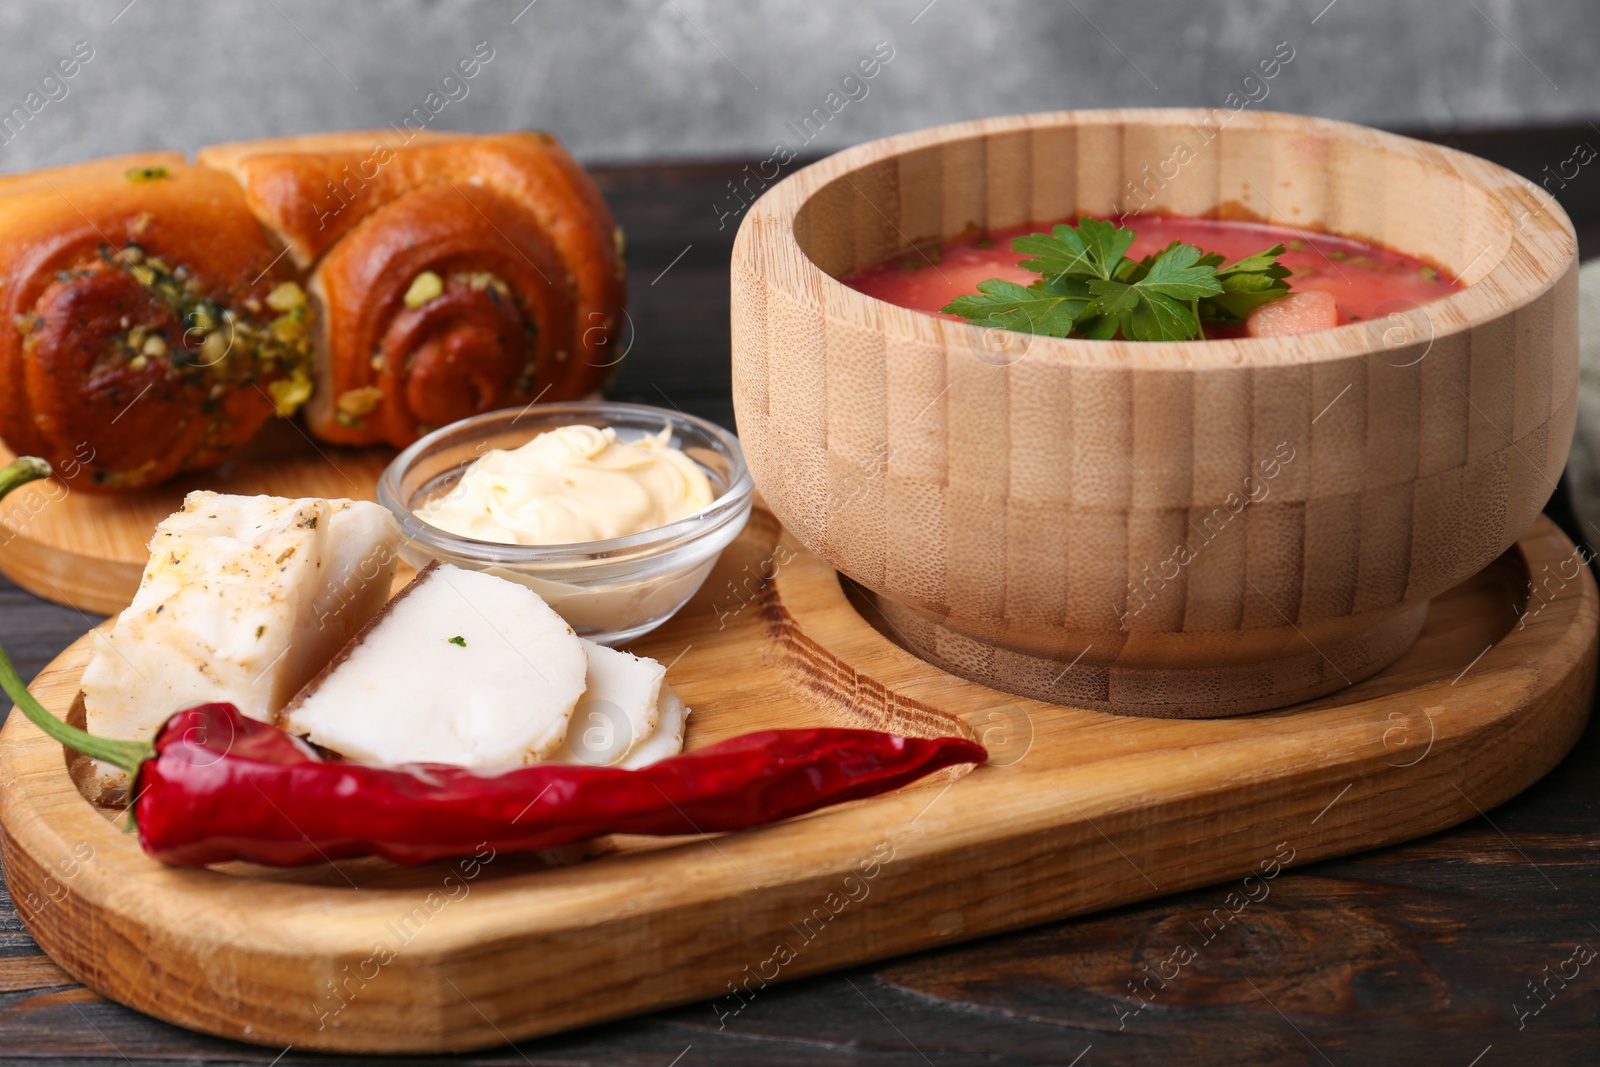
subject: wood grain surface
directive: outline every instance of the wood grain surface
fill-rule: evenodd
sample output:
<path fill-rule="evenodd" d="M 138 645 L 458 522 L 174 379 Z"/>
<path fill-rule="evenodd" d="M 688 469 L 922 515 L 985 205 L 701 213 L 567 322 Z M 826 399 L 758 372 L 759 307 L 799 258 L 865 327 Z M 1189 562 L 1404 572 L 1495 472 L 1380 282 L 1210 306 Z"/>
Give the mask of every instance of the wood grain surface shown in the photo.
<path fill-rule="evenodd" d="M 1600 910 L 1600 776 L 1600 720 L 1596 718 L 1570 756 L 1541 782 L 1480 818 L 1414 843 L 1291 869 L 1187 970 L 1165 999 L 1119 1030 L 1116 1009 L 1136 1006 L 1126 988 L 1142 962 L 1157 963 L 1170 950 L 1147 936 L 1163 924 L 1204 920 L 1235 885 L 1168 893 L 1141 904 L 777 986 L 721 1025 L 710 1001 L 459 1057 L 385 1056 L 388 1063 L 518 1065 L 617 1064 L 644 1067 L 750 1064 L 904 1067 L 939 1065 L 1220 1063 L 1266 1067 L 1287 1064 L 1591 1064 L 1600 990 L 1587 969 L 1521 1026 L 1514 1008 L 1535 1006 L 1526 984 L 1569 957 L 1576 941 L 1600 945 L 1591 926 Z M 727 203 L 727 183 L 748 176 L 740 160 L 726 165 L 606 168 L 599 177 L 629 237 L 631 349 L 610 398 L 675 405 L 730 426 L 727 266 L 733 225 L 719 230 L 713 206 Z M 44 958 L 16 916 L 28 908 L 0 891 L 0 1062 L 11 1064 L 309 1065 L 367 1060 L 239 1044 L 174 1027 L 92 994 Z M 30 678 L 94 621 L 0 581 L 0 641 Z M 1571 128 L 1498 130 L 1452 136 L 1452 143 L 1535 177 L 1595 134 L 1581 123 Z M 1600 181 L 1591 175 L 1557 190 L 1588 254 L 1600 254 Z M 1573 533 L 1571 514 L 1553 510 Z"/>
<path fill-rule="evenodd" d="M 1563 213 L 1545 209 L 1536 185 L 1476 157 L 1350 124 L 1265 112 L 1241 114 L 1220 131 L 1204 109 L 1131 109 L 1040 114 L 963 123 L 858 145 L 790 176 L 751 207 L 734 246 L 732 276 L 734 398 L 741 437 L 756 483 L 780 519 L 811 549 L 875 593 L 911 648 L 947 669 L 991 686 L 1053 702 L 1155 716 L 1229 715 L 1289 704 L 1336 690 L 1389 664 L 1415 638 L 1427 599 L 1479 571 L 1524 533 L 1555 488 L 1569 448 L 1577 406 L 1576 236 Z M 840 276 L 954 237 L 1076 217 L 1148 214 L 1236 217 L 1355 237 L 1425 258 L 1468 284 L 1448 297 L 1382 318 L 1291 337 L 1153 343 L 1061 339 L 988 329 L 890 305 L 847 287 Z"/>
<path fill-rule="evenodd" d="M 1556 764 L 1581 734 L 1592 694 L 1600 595 L 1573 546 L 1548 519 L 1487 570 L 1438 598 L 1414 647 L 1388 669 L 1321 701 L 1266 715 L 1213 720 L 1133 719 L 1019 699 L 952 677 L 896 646 L 851 603 L 836 574 L 759 510 L 701 592 L 677 617 L 631 649 L 672 664 L 668 680 L 694 710 L 685 743 L 693 749 L 754 728 L 855 724 L 919 735 L 975 734 L 991 748 L 991 763 L 901 792 L 746 833 L 668 842 L 609 839 L 547 859 L 485 854 L 408 869 L 369 860 L 285 872 L 239 864 L 189 871 L 159 865 L 76 792 L 59 746 L 21 716 L 0 731 L 0 850 L 8 886 L 34 909 L 26 920 L 37 942 L 74 977 L 121 1002 L 193 1029 L 273 1046 L 384 1053 L 474 1049 L 712 996 L 730 1018 L 782 980 L 1139 900 L 1232 878 L 1257 895 L 1289 865 L 1403 841 L 1461 822 L 1526 788 Z M 95 644 L 86 634 L 33 683 L 44 706 L 65 718 Z M 1174 947 L 1178 970 L 1236 919 L 1226 907 Z M 1154 998 L 1176 972 L 1168 958 L 1134 995 Z"/>

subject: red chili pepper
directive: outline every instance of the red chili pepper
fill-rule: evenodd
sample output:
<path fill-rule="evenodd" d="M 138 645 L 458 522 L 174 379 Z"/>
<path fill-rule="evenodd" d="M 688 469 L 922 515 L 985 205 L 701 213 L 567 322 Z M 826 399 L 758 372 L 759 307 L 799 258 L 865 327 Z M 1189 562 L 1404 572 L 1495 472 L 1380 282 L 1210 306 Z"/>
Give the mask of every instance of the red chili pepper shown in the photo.
<path fill-rule="evenodd" d="M 296 737 L 243 715 L 232 704 L 206 704 L 178 712 L 163 725 L 153 744 L 100 738 L 58 720 L 37 703 L 0 650 L 0 684 L 29 719 L 62 744 L 130 771 L 140 843 L 151 856 L 169 864 L 195 866 L 237 860 L 276 866 L 294 866 L 370 854 L 409 864 L 471 853 L 486 844 L 499 851 L 533 850 L 611 833 L 675 835 L 737 830 L 798 815 L 824 806 L 889 791 L 946 766 L 985 761 L 985 748 L 965 738 L 908 738 L 876 731 L 840 729 L 773 730 L 748 734 L 633 770 L 580 765 L 538 764 L 492 776 L 438 763 L 388 766 L 322 760 Z"/>
<path fill-rule="evenodd" d="M 537 764 L 491 776 L 440 764 L 381 766 L 320 760 L 290 734 L 243 716 L 231 704 L 208 704 L 179 712 L 166 722 L 154 744 L 156 756 L 138 773 L 136 815 L 142 845 L 149 854 L 167 863 L 196 866 L 238 859 L 281 867 L 370 854 L 409 864 L 471 853 L 486 843 L 498 851 L 534 850 L 611 833 L 677 835 L 736 830 L 796 816 L 829 804 L 885 792 L 949 765 L 986 759 L 984 748 L 964 738 L 909 738 L 868 730 L 804 729 L 755 732 L 632 770 L 582 765 Z"/>

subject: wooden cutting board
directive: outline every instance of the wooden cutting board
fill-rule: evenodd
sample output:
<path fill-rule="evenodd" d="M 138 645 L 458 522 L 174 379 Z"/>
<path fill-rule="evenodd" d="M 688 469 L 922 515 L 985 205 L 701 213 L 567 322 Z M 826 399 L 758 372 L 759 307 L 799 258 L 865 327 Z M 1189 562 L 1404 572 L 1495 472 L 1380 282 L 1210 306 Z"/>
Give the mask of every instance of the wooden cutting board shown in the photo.
<path fill-rule="evenodd" d="M 1436 600 L 1418 644 L 1387 671 L 1335 696 L 1278 712 L 1211 720 L 1137 719 L 1035 703 L 954 678 L 910 656 L 868 620 L 882 617 L 759 510 L 704 589 L 671 623 L 634 647 L 671 664 L 668 677 L 692 706 L 690 747 L 761 727 L 860 723 L 914 733 L 971 732 L 991 746 L 992 765 L 773 827 L 710 839 L 608 840 L 545 857 L 498 855 L 408 869 L 369 859 L 287 872 L 236 864 L 201 871 L 162 867 L 74 792 L 60 748 L 17 713 L 0 734 L 0 840 L 7 883 L 36 941 L 76 979 L 121 1002 L 186 1027 L 273 1047 L 408 1053 L 476 1048 L 702 999 L 708 1025 L 761 997 L 769 983 L 1200 886 L 1405 840 L 1472 818 L 1536 781 L 1572 746 L 1584 725 L 1595 674 L 1596 586 L 1565 537 L 1546 519 L 1488 570 Z M 34 682 L 47 708 L 66 714 L 94 640 L 86 634 Z"/>
<path fill-rule="evenodd" d="M 96 494 L 73 489 L 66 483 L 51 479 L 22 486 L 0 503 L 0 571 L 21 587 L 47 599 L 96 614 L 116 613 L 133 599 L 148 555 L 147 545 L 158 522 L 179 508 L 186 493 L 199 488 L 231 493 L 372 499 L 377 480 L 395 453 L 391 448 L 344 448 L 313 442 L 296 421 L 273 419 L 249 443 L 220 467 L 127 494 Z M 15 456 L 0 443 L 0 466 Z"/>

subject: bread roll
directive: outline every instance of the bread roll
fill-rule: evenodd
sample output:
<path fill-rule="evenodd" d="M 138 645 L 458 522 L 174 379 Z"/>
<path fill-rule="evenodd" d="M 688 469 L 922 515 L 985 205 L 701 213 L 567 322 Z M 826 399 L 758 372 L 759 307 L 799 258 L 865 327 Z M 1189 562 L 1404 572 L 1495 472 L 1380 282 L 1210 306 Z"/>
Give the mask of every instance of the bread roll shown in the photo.
<path fill-rule="evenodd" d="M 624 288 L 618 235 L 598 188 L 557 142 L 547 134 L 420 135 L 404 143 L 391 131 L 370 131 L 218 146 L 200 152 L 199 161 L 236 177 L 252 210 L 311 274 L 309 288 L 320 304 L 314 395 L 305 412 L 310 431 L 331 443 L 406 445 L 430 429 L 479 412 L 542 400 L 576 399 L 602 386 L 615 364 Z"/>
<path fill-rule="evenodd" d="M 71 487 L 93 491 L 126 490 L 217 464 L 251 436 L 275 410 L 291 411 L 308 390 L 310 342 L 303 292 L 288 280 L 294 271 L 273 239 L 250 212 L 238 184 L 221 172 L 189 165 L 176 153 L 149 153 L 99 160 L 0 180 L 0 322 L 0 435 L 14 452 L 42 455 Z"/>

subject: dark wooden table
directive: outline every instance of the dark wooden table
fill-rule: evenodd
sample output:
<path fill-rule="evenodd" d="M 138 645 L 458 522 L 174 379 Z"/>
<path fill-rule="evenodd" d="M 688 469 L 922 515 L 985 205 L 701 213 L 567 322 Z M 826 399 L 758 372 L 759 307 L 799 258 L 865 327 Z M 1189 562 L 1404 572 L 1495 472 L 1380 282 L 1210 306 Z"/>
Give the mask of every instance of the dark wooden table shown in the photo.
<path fill-rule="evenodd" d="M 1426 839 L 1364 855 L 1291 870 L 1122 1030 L 1118 1014 L 1138 1005 L 1128 988 L 1140 966 L 1169 949 L 1185 920 L 1203 921 L 1233 887 L 1222 886 L 782 986 L 763 994 L 724 1029 L 707 1003 L 465 1057 L 387 1062 L 691 1065 L 714 1064 L 1015 1064 L 1444 1065 L 1458 1067 L 1600 1063 L 1600 957 L 1564 983 L 1576 945 L 1600 950 L 1600 731 L 1593 723 L 1573 753 L 1545 780 L 1488 815 Z M 730 424 L 727 262 L 735 225 L 717 226 L 735 164 L 609 169 L 599 175 L 629 237 L 631 350 L 612 397 L 672 405 Z M 247 1046 L 190 1033 L 108 1002 L 71 980 L 40 953 L 0 890 L 0 1063 L 318 1063 L 332 1058 Z M 23 593 L 0 580 L 0 641 L 29 677 L 96 620 Z M 1540 180 L 1583 140 L 1600 145 L 1600 131 L 1586 125 L 1564 129 L 1491 132 L 1453 138 L 1451 142 Z M 1560 193 L 1590 255 L 1600 254 L 1600 180 L 1589 168 Z M 1574 533 L 1562 491 L 1550 510 Z"/>

